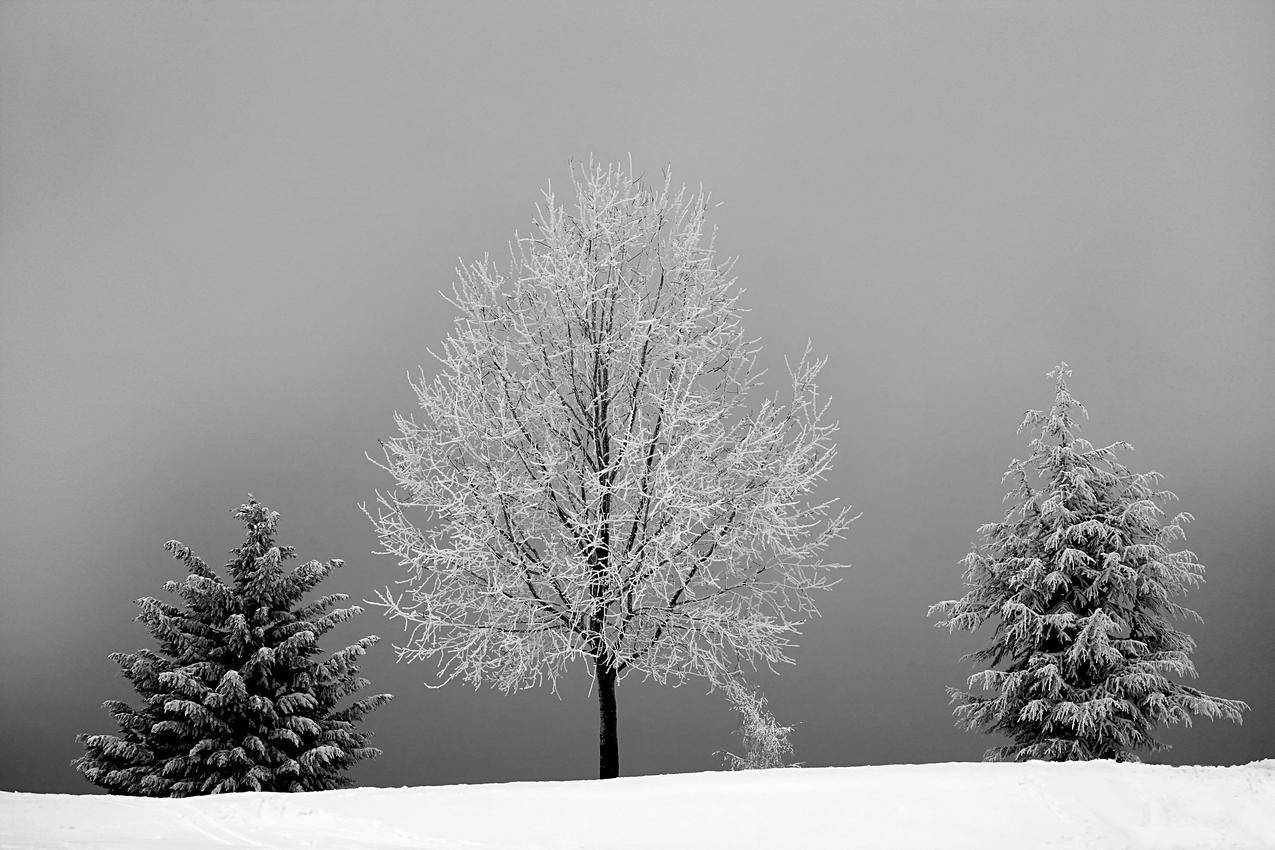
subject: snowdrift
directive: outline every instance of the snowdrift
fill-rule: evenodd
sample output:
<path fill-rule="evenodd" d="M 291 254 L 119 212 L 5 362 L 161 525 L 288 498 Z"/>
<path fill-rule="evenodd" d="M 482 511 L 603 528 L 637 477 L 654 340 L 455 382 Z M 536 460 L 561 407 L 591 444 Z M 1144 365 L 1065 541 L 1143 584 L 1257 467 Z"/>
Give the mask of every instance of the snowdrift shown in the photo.
<path fill-rule="evenodd" d="M 97 848 L 396 848 L 431 850 L 547 850 L 551 848 L 706 850 L 830 848 L 1156 848 L 1275 848 L 1275 759 L 1237 767 L 1175 767 L 1107 763 L 943 764 L 783 770 L 637 777 L 606 781 L 547 782 L 357 790 L 296 794 L 247 793 L 175 800 L 9 792 L 0 796 L 0 843 L 6 848 L 92 847 Z"/>

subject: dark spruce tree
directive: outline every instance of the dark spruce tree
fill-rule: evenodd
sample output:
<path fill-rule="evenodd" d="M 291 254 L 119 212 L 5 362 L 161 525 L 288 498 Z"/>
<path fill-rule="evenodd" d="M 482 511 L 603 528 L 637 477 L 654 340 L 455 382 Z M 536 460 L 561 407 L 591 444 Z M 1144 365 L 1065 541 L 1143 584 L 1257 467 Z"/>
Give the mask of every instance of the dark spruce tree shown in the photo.
<path fill-rule="evenodd" d="M 1195 715 L 1241 722 L 1246 703 L 1209 696 L 1174 679 L 1195 676 L 1192 638 L 1174 626 L 1172 621 L 1201 618 L 1173 599 L 1202 583 L 1203 568 L 1192 551 L 1175 548 L 1191 515 L 1168 516 L 1162 506 L 1177 497 L 1159 486 L 1158 472 L 1134 473 L 1116 459 L 1131 446 L 1121 441 L 1098 449 L 1079 436 L 1077 413 L 1088 414 L 1066 387 L 1070 371 L 1064 362 L 1048 375 L 1057 383 L 1054 403 L 1048 411 L 1028 411 L 1019 431 L 1031 430 L 1030 457 L 1012 462 L 1004 477 L 1013 484 L 1004 501 L 1010 506 L 1003 520 L 980 527 L 981 544 L 964 558 L 966 593 L 961 599 L 941 602 L 929 610 L 944 617 L 939 627 L 972 632 L 992 621 L 995 628 L 986 647 L 968 657 L 988 666 L 968 679 L 969 692 L 950 688 L 958 726 L 1007 736 L 1012 743 L 987 750 L 987 760 L 1137 760 L 1137 752 L 1167 749 L 1153 734 L 1164 724 L 1190 724 Z"/>
<path fill-rule="evenodd" d="M 293 547 L 275 544 L 279 516 L 250 497 L 234 514 L 248 527 L 243 545 L 231 550 L 227 582 L 177 540 L 164 545 L 190 572 L 183 580 L 166 582 L 164 590 L 181 595 L 185 605 L 177 606 L 149 597 L 138 600 L 139 618 L 157 641 L 158 649 L 111 655 L 143 700 L 138 708 L 113 699 L 103 705 L 120 724 L 120 734 L 83 734 L 86 754 L 72 763 L 88 780 L 116 794 L 168 797 L 243 791 L 309 791 L 347 787 L 351 782 L 342 775 L 354 762 L 381 754 L 367 743 L 372 733 L 359 729 L 363 716 L 392 699 L 388 694 L 361 697 L 339 706 L 370 683 L 359 675 L 356 663 L 378 639 L 372 635 L 324 658 L 317 639 L 362 611 L 358 606 L 341 608 L 345 594 L 329 594 L 302 605 L 302 598 L 343 562 L 311 561 L 286 570 L 282 564 L 296 555 Z"/>

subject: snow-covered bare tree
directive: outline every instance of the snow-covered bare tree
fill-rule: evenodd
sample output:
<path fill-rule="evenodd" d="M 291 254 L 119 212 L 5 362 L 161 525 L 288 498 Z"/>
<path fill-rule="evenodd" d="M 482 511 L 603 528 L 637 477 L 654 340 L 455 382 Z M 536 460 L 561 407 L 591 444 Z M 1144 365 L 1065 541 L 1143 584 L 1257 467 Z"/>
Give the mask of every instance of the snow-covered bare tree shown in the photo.
<path fill-rule="evenodd" d="M 740 739 L 742 754 L 736 754 L 728 751 L 722 754 L 728 770 L 768 769 L 801 766 L 787 761 L 793 752 L 791 737 L 794 727 L 781 725 L 768 707 L 768 701 L 759 688 L 749 685 L 741 679 L 732 679 L 723 686 L 732 710 L 739 717 L 739 726 L 736 732 Z"/>
<path fill-rule="evenodd" d="M 1077 413 L 1088 414 L 1067 388 L 1071 371 L 1064 362 L 1048 374 L 1056 383 L 1055 401 L 1048 411 L 1029 410 L 1019 429 L 1033 432 L 1027 461 L 1013 460 L 1004 476 L 1013 486 L 1004 499 L 1010 506 L 1002 520 L 979 528 L 981 544 L 964 558 L 966 596 L 931 606 L 930 613 L 944 616 L 938 627 L 975 631 L 990 621 L 996 624 L 987 646 L 969 657 L 990 665 L 967 680 L 972 692 L 950 689 L 959 726 L 1007 735 L 1013 743 L 987 750 L 987 760 L 1136 760 L 1136 752 L 1166 749 L 1152 736 L 1162 724 L 1191 724 L 1193 715 L 1241 722 L 1244 702 L 1212 697 L 1171 677 L 1195 677 L 1192 639 L 1173 625 L 1172 619 L 1201 619 L 1174 599 L 1202 582 L 1203 567 L 1191 550 L 1174 548 L 1192 517 L 1185 512 L 1169 517 L 1162 506 L 1177 496 L 1161 488 L 1158 472 L 1135 473 L 1117 460 L 1119 452 L 1133 449 L 1121 441 L 1098 449 L 1079 436 Z"/>
<path fill-rule="evenodd" d="M 823 552 L 851 520 L 846 511 L 814 495 L 835 457 L 834 431 L 814 382 L 824 362 L 805 355 L 790 368 L 791 395 L 759 398 L 758 344 L 744 335 L 732 263 L 719 260 L 705 222 L 710 199 L 664 180 L 650 186 L 629 169 L 591 164 L 571 169 L 575 209 L 568 211 L 546 190 L 530 236 L 514 236 L 508 273 L 499 272 L 488 259 L 460 268 L 449 300 L 460 314 L 438 353 L 438 372 L 412 381 L 421 414 L 395 417 L 399 435 L 383 442 L 384 466 L 396 484 L 369 514 L 382 547 L 407 571 L 400 590 L 385 589 L 378 602 L 409 631 L 399 659 L 436 659 L 440 679 L 490 684 L 507 691 L 556 682 L 572 662 L 584 662 L 594 679 L 600 711 L 600 777 L 619 775 L 616 681 L 634 672 L 663 684 L 695 676 L 718 682 L 742 663 L 786 663 L 795 629 L 815 610 L 814 594 L 833 583 Z"/>

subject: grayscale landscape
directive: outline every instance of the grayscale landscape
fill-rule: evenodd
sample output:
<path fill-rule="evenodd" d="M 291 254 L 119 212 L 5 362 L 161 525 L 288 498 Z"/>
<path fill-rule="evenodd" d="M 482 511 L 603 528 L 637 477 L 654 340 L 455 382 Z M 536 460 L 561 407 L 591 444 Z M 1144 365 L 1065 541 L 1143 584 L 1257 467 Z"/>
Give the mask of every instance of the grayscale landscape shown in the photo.
<path fill-rule="evenodd" d="M 0 17 L 0 847 L 822 848 L 827 847 L 1275 847 L 1275 571 L 1275 379 L 1275 5 L 1265 2 L 643 3 L 11 2 Z"/>

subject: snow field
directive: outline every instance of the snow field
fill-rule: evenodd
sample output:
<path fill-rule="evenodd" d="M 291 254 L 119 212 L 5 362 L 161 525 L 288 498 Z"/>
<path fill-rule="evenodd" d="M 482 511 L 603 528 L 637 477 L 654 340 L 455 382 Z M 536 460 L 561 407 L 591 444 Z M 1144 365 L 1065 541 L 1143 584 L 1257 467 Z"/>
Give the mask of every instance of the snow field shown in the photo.
<path fill-rule="evenodd" d="M 414 847 L 423 850 L 682 850 L 823 850 L 827 848 L 1155 848 L 1275 848 L 1275 759 L 1234 767 L 1175 767 L 1099 762 L 994 764 L 962 763 L 704 773 L 583 781 L 346 790 L 295 794 L 244 793 L 169 800 L 97 795 L 52 795 L 10 792 L 0 795 L 0 847 L 11 848 L 340 848 Z"/>

